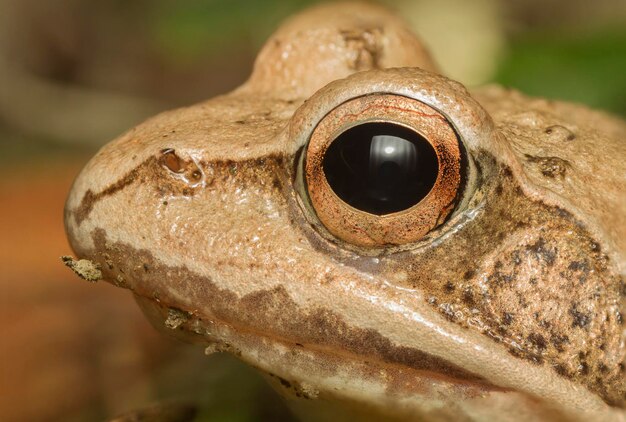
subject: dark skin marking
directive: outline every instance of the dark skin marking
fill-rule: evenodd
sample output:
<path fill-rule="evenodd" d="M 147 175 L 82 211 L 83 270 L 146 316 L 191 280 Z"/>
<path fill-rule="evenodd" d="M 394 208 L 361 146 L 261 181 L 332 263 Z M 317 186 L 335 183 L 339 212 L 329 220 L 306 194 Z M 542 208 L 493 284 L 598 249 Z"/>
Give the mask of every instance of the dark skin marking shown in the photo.
<path fill-rule="evenodd" d="M 272 327 L 272 332 L 265 334 L 305 345 L 315 345 L 333 350 L 343 350 L 356 355 L 422 370 L 431 371 L 444 377 L 480 384 L 488 384 L 484 379 L 444 360 L 415 349 L 394 345 L 387 339 L 374 330 L 354 328 L 345 323 L 339 315 L 321 307 L 302 312 L 282 287 L 249 294 L 239 299 L 231 292 L 220 289 L 209 279 L 193 273 L 184 267 L 168 267 L 155 260 L 148 250 L 136 250 L 125 244 L 108 242 L 103 230 L 98 229 L 92 234 L 96 250 L 89 253 L 98 263 L 106 255 L 114 267 L 106 272 L 105 279 L 114 280 L 123 269 L 135 294 L 150 298 L 155 290 L 160 292 L 159 300 L 182 309 L 186 308 L 183 304 L 176 305 L 176 297 L 167 297 L 171 288 L 192 303 L 211 303 L 211 313 L 208 317 L 226 321 L 235 326 L 256 330 L 262 327 Z M 141 271 L 135 270 L 139 263 L 145 263 L 152 269 L 147 275 L 140 264 Z M 168 285 L 162 289 L 158 288 L 159 281 Z"/>
<path fill-rule="evenodd" d="M 467 270 L 463 275 L 463 277 L 465 280 L 469 280 L 473 278 L 475 274 L 475 271 L 471 270 Z"/>
<path fill-rule="evenodd" d="M 78 226 L 88 217 L 96 203 L 105 198 L 121 191 L 138 181 L 144 183 L 148 180 L 157 181 L 154 185 L 160 195 L 173 194 L 181 194 L 185 196 L 193 196 L 197 188 L 188 186 L 181 181 L 169 177 L 168 171 L 177 174 L 185 174 L 193 182 L 201 181 L 202 173 L 195 163 L 190 160 L 184 160 L 171 148 L 166 148 L 161 150 L 159 155 L 151 156 L 131 170 L 125 175 L 98 193 L 88 190 L 84 195 L 79 206 L 72 211 Z M 264 165 L 266 160 L 270 160 L 281 167 L 284 158 L 278 154 L 271 154 L 266 157 L 262 157 L 251 160 L 243 160 L 239 162 L 231 160 L 222 160 L 211 163 L 200 163 L 203 167 L 213 166 L 217 169 L 225 167 L 229 168 L 229 173 L 221 172 L 227 177 L 236 175 L 238 166 L 243 166 L 247 168 Z M 214 181 L 208 180 L 206 186 L 211 187 Z M 278 187 L 279 183 L 275 177 L 273 186 Z M 166 205 L 167 201 L 162 202 Z"/>
<path fill-rule="evenodd" d="M 528 162 L 535 164 L 538 168 L 542 175 L 548 178 L 563 178 L 568 170 L 571 166 L 569 162 L 558 157 L 539 157 L 533 156 L 526 154 L 525 157 Z"/>
<path fill-rule="evenodd" d="M 588 313 L 581 312 L 577 309 L 577 305 L 573 304 L 569 310 L 569 313 L 572 318 L 572 327 L 578 327 L 583 329 L 586 328 L 590 321 L 591 317 Z"/>
<path fill-rule="evenodd" d="M 470 289 L 466 289 L 463 293 L 463 301 L 470 307 L 475 305 L 474 295 Z"/>
<path fill-rule="evenodd" d="M 547 343 L 545 339 L 541 334 L 533 333 L 528 336 L 528 340 L 533 344 L 540 350 L 544 350 L 547 346 Z"/>
<path fill-rule="evenodd" d="M 515 347 L 510 347 L 508 350 L 511 355 L 527 360 L 534 364 L 539 365 L 543 364 L 543 357 L 540 355 L 529 350 L 521 350 Z"/>
<path fill-rule="evenodd" d="M 145 168 L 155 165 L 156 157 L 151 157 L 140 164 L 114 183 L 98 193 L 94 193 L 92 190 L 88 190 L 84 195 L 78 208 L 73 211 L 74 217 L 79 226 L 88 216 L 97 202 L 122 190 L 136 181 Z"/>
<path fill-rule="evenodd" d="M 554 370 L 560 375 L 564 377 L 568 377 L 569 373 L 568 375 L 567 369 L 563 366 L 564 365 L 558 364 L 554 366 Z"/>
<path fill-rule="evenodd" d="M 283 386 L 287 388 L 291 388 L 292 386 L 290 382 L 283 378 L 278 376 L 275 376 Z"/>
<path fill-rule="evenodd" d="M 533 244 L 528 246 L 529 250 L 534 253 L 546 262 L 546 264 L 550 266 L 553 265 L 556 257 L 556 252 L 547 247 L 545 239 L 540 238 Z"/>

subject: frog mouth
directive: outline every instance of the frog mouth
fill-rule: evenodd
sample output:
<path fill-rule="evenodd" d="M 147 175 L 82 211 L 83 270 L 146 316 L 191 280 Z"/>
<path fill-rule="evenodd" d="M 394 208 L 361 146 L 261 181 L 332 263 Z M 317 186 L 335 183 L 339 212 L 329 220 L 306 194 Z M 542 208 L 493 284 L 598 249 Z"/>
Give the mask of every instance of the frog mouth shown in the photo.
<path fill-rule="evenodd" d="M 105 229 L 95 229 L 91 234 L 95 248 L 83 254 L 102 268 L 102 277 L 116 285 L 131 289 L 140 304 L 151 304 L 143 309 L 158 329 L 163 329 L 169 334 L 190 333 L 189 337 L 196 342 L 202 336 L 217 344 L 234 344 L 233 339 L 240 338 L 246 341 L 251 350 L 264 343 L 290 349 L 322 354 L 335 361 L 356 362 L 377 362 L 379 366 L 403 368 L 420 374 L 457 383 L 466 383 L 493 387 L 484 378 L 443 359 L 415 348 L 396 345 L 376 330 L 356 327 L 349 324 L 337 313 L 327 308 L 314 308 L 303 310 L 290 295 L 283 285 L 266 290 L 258 290 L 242 296 L 220 286 L 207 276 L 198 274 L 184 266 L 175 267 L 161 262 L 148 250 L 135 248 L 123 242 L 109 240 Z M 222 336 L 211 337 L 220 332 L 227 333 Z"/>
<path fill-rule="evenodd" d="M 320 396 L 337 395 L 359 402 L 382 397 L 403 407 L 403 401 L 437 400 L 452 403 L 501 394 L 519 396 L 519 400 L 536 400 L 533 388 L 527 388 L 528 380 L 537 380 L 541 374 L 523 373 L 517 378 L 495 374 L 496 379 L 504 379 L 505 387 L 460 366 L 451 361 L 424 352 L 417 347 L 398 346 L 378 331 L 351 326 L 339 315 L 326 308 L 303 310 L 292 298 L 284 286 L 239 295 L 219 285 L 209 277 L 196 273 L 185 266 L 173 266 L 160 261 L 148 249 L 138 249 L 121 241 L 109 240 L 103 228 L 91 231 L 94 247 L 76 253 L 100 265 L 103 278 L 133 291 L 140 306 L 156 328 L 170 335 L 208 346 L 206 350 L 228 352 L 263 372 L 285 380 L 291 385 L 311 386 Z M 411 318 L 409 328 L 419 336 L 428 336 L 432 324 L 425 320 L 422 328 L 415 327 L 418 321 Z M 558 386 L 541 388 L 541 392 L 550 397 L 557 396 L 562 391 L 569 392 L 554 378 L 548 378 Z M 520 365 L 490 353 L 488 357 L 495 362 L 487 371 L 508 363 L 519 372 Z M 582 402 L 595 400 L 581 393 Z M 559 403 L 558 408 L 567 408 L 566 403 Z M 431 335 L 441 334 L 441 328 Z M 469 358 L 460 358 L 467 363 Z"/>
<path fill-rule="evenodd" d="M 184 340 L 206 345 L 206 353 L 224 352 L 229 353 L 260 371 L 275 389 L 291 402 L 316 400 L 315 406 L 329 402 L 369 409 L 392 420 L 415 420 L 418 415 L 428 415 L 435 407 L 438 412 L 451 412 L 444 420 L 456 420 L 462 414 L 475 415 L 484 412 L 492 412 L 480 420 L 492 420 L 498 416 L 498 406 L 511 406 L 516 409 L 532 409 L 541 413 L 542 417 L 549 413 L 551 420 L 568 420 L 560 412 L 553 409 L 546 410 L 541 401 L 516 390 L 499 387 L 480 377 L 470 374 L 459 374 L 451 363 L 448 367 L 415 368 L 404 362 L 386 362 L 379 359 L 317 345 L 299 343 L 233 325 L 214 318 L 206 318 L 187 312 L 167 307 L 153 299 L 136 295 L 136 299 L 142 310 L 157 329 Z"/>
<path fill-rule="evenodd" d="M 122 242 L 110 242 L 104 230 L 96 229 L 92 235 L 97 252 L 89 254 L 95 262 L 101 262 L 104 278 L 118 284 L 124 279 L 124 286 L 132 290 L 138 303 L 153 325 L 162 332 L 195 343 L 209 344 L 208 351 L 226 351 L 255 367 L 288 380 L 323 386 L 332 384 L 339 375 L 345 385 L 355 384 L 355 380 L 378 388 L 402 391 L 405 396 L 413 396 L 416 391 L 424 391 L 423 395 L 474 396 L 490 391 L 505 391 L 483 378 L 444 359 L 413 348 L 396 345 L 377 331 L 349 326 L 339 314 L 327 309 L 301 310 L 283 286 L 238 297 L 231 291 L 218 287 L 215 282 L 184 267 L 172 267 L 160 262 L 148 250 L 138 250 Z M 206 304 L 203 308 L 192 304 Z"/>
<path fill-rule="evenodd" d="M 467 371 L 447 361 L 427 354 L 421 351 L 404 348 L 394 348 L 379 335 L 372 333 L 359 333 L 365 341 L 387 350 L 379 353 L 361 354 L 346 348 L 338 349 L 327 344 L 316 344 L 300 342 L 224 321 L 214 317 L 204 317 L 197 314 L 165 306 L 154 299 L 135 294 L 135 299 L 147 317 L 158 330 L 188 342 L 206 345 L 206 353 L 227 352 L 267 374 L 284 386 L 288 385 L 300 395 L 299 389 L 321 388 L 336 381 L 336 377 L 343 378 L 346 386 L 355 381 L 391 391 L 395 394 L 409 396 L 419 395 L 425 397 L 440 396 L 462 398 L 475 398 L 490 392 L 506 392 L 511 390 L 494 385 L 482 377 Z"/>

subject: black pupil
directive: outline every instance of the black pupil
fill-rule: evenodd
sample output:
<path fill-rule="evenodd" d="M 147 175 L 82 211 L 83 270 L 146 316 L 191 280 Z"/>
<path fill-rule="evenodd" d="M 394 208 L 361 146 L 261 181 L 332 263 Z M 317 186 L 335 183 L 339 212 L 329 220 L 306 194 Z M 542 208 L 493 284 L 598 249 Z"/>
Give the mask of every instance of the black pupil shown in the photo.
<path fill-rule="evenodd" d="M 323 163 L 323 168 L 327 179 L 334 192 L 344 201 L 353 207 L 372 214 L 383 215 L 401 211 L 409 208 L 421 201 L 433 187 L 438 174 L 438 161 L 435 150 L 427 140 L 415 131 L 393 123 L 366 123 L 354 127 L 344 132 L 334 140 L 326 152 Z"/>

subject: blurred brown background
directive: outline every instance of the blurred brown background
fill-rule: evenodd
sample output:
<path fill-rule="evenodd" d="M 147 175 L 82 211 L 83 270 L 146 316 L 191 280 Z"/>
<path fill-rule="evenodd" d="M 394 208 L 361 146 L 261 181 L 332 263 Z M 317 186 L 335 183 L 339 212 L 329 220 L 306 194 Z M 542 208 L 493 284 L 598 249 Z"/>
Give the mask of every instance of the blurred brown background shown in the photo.
<path fill-rule="evenodd" d="M 62 223 L 63 203 L 73 178 L 98 147 L 156 112 L 199 101 L 231 89 L 246 80 L 256 52 L 282 18 L 316 1 L 312 0 L 132 0 L 99 2 L 84 0 L 0 0 L 0 233 L 0 393 L 0 421 L 99 421 L 162 400 L 181 399 L 199 406 L 199 421 L 289 420 L 289 413 L 255 373 L 227 356 L 204 357 L 201 348 L 183 345 L 161 337 L 145 322 L 129 294 L 103 283 L 91 285 L 76 278 L 60 264 L 59 256 L 71 252 L 65 240 Z M 384 0 L 410 22 L 427 43 L 446 74 L 469 85 L 497 81 L 531 94 L 576 101 L 626 116 L 626 3 L 622 0 L 516 0 Z"/>

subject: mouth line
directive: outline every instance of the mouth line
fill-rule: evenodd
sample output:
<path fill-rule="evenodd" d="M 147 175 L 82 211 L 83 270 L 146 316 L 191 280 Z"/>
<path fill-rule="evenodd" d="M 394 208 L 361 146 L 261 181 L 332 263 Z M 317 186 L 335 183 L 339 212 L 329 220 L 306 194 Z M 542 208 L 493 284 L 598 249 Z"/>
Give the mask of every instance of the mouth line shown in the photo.
<path fill-rule="evenodd" d="M 455 366 L 450 363 L 448 368 L 416 368 L 404 363 L 386 361 L 377 356 L 367 356 L 343 349 L 337 349 L 325 344 L 317 344 L 299 341 L 220 319 L 209 315 L 172 308 L 152 298 L 136 294 L 134 295 L 141 308 L 158 330 L 194 343 L 201 343 L 207 345 L 207 354 L 214 352 L 227 352 L 256 368 L 273 376 L 308 383 L 309 381 L 303 373 L 287 370 L 283 367 L 270 364 L 259 356 L 275 353 L 278 357 L 288 353 L 292 358 L 299 355 L 299 360 L 318 361 L 315 365 L 328 366 L 353 371 L 355 378 L 374 379 L 376 373 L 383 374 L 386 379 L 386 389 L 398 388 L 406 394 L 419 394 L 426 384 L 432 390 L 443 390 L 452 395 L 466 398 L 479 396 L 493 392 L 507 392 L 512 390 L 497 386 L 479 376 L 462 377 L 456 376 L 451 369 Z M 389 379 L 406 378 L 404 388 L 397 386 L 393 387 Z M 158 316 L 155 320 L 155 309 Z M 176 314 L 181 318 L 176 319 Z"/>
<path fill-rule="evenodd" d="M 325 373 L 324 363 L 332 362 L 336 367 L 360 373 L 361 379 L 375 379 L 372 367 L 394 379 L 404 377 L 401 385 L 413 385 L 418 381 L 445 386 L 446 390 L 472 390 L 476 394 L 502 389 L 484 378 L 438 356 L 420 350 L 419 345 L 410 347 L 395 343 L 375 329 L 358 327 L 350 324 L 338 313 L 323 307 L 309 307 L 304 309 L 297 304 L 284 286 L 254 291 L 240 296 L 217 285 L 215 281 L 184 266 L 170 266 L 159 261 L 148 250 L 135 248 L 122 242 L 108 241 L 105 230 L 96 230 L 92 235 L 96 249 L 84 254 L 102 265 L 104 279 L 114 283 L 123 274 L 126 285 L 133 293 L 155 327 L 169 334 L 187 333 L 186 338 L 195 342 L 224 344 L 233 346 L 229 351 L 250 364 L 269 372 L 284 372 L 292 378 L 303 378 L 308 370 L 289 374 L 289 360 L 284 356 L 278 356 L 275 350 L 282 350 L 285 355 L 296 353 L 303 365 L 315 367 L 318 372 Z M 168 320 L 169 312 L 174 308 L 179 310 L 178 318 Z M 259 352 L 264 354 L 265 364 L 258 357 Z M 408 373 L 417 380 L 406 380 Z M 379 379 L 378 384 L 388 385 L 386 381 Z"/>

